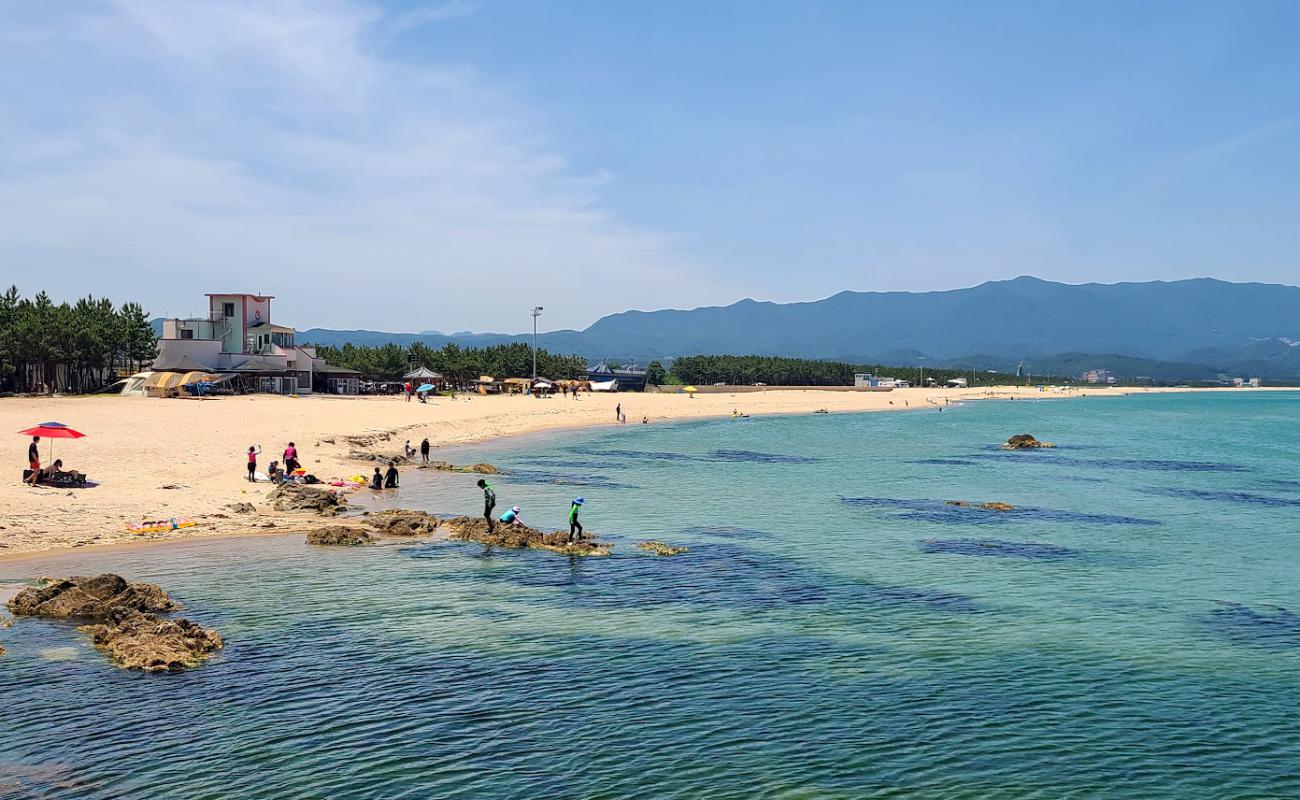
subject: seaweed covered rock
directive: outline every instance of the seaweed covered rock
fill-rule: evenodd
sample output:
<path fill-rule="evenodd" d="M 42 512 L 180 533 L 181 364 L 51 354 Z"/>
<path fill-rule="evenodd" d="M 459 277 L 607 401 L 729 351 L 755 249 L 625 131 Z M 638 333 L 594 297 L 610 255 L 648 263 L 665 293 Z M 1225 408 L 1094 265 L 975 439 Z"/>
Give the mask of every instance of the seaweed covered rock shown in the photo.
<path fill-rule="evenodd" d="M 438 527 L 438 519 L 427 512 L 396 509 L 379 511 L 369 517 L 368 522 L 378 531 L 386 535 L 401 536 L 414 536 L 424 534 L 432 534 Z"/>
<path fill-rule="evenodd" d="M 267 496 L 277 511 L 288 512 L 312 512 L 325 516 L 333 516 L 342 512 L 346 503 L 346 498 L 339 494 L 322 488 L 297 484 L 284 484 Z"/>
<path fill-rule="evenodd" d="M 672 546 L 660 541 L 651 540 L 636 544 L 637 548 L 658 556 L 673 556 L 688 552 L 688 548 Z"/>
<path fill-rule="evenodd" d="M 1051 448 L 1056 446 L 1052 443 L 1039 441 L 1032 435 L 1026 433 L 1012 436 L 1002 445 L 1003 449 L 1015 450 L 1020 449 L 1030 449 Z"/>
<path fill-rule="evenodd" d="M 170 612 L 180 607 L 159 587 L 152 584 L 130 582 L 118 575 L 105 573 L 97 576 L 78 576 L 48 581 L 43 587 L 23 589 L 8 602 L 7 607 L 14 615 L 63 618 L 104 619 L 119 611 L 140 612 Z"/>
<path fill-rule="evenodd" d="M 494 531 L 489 532 L 486 521 L 480 517 L 456 517 L 442 521 L 442 526 L 449 531 L 451 539 L 477 542 L 487 545 L 508 548 L 525 548 L 544 549 L 569 555 L 609 556 L 611 549 L 610 545 L 587 539 L 570 544 L 567 533 L 561 532 L 546 533 L 520 524 L 498 524 Z"/>
<path fill-rule="evenodd" d="M 501 470 L 493 465 L 486 463 L 478 463 L 466 466 L 457 466 L 445 461 L 438 460 L 420 464 L 418 468 L 449 472 L 484 474 L 502 474 Z"/>
<path fill-rule="evenodd" d="M 977 508 L 985 510 L 998 511 L 1011 511 L 1016 509 L 1015 505 L 999 502 L 974 503 L 964 500 L 949 500 L 944 503 L 951 506 Z"/>
<path fill-rule="evenodd" d="M 348 458 L 352 460 L 366 461 L 370 462 L 393 463 L 399 465 L 406 465 L 411 463 L 411 460 L 402 453 L 386 454 L 360 450 L 349 451 Z"/>
<path fill-rule="evenodd" d="M 106 652 L 114 663 L 124 668 L 150 672 L 177 671 L 198 665 L 213 652 L 223 647 L 222 638 L 217 632 L 203 627 L 187 619 L 163 619 L 151 613 L 115 610 L 104 623 L 83 626 L 79 629 L 90 634 L 96 647 Z"/>
<path fill-rule="evenodd" d="M 330 525 L 309 532 L 306 537 L 306 543 L 311 545 L 332 546 L 361 546 L 373 543 L 375 539 L 368 531 L 359 528 L 335 525 Z"/>

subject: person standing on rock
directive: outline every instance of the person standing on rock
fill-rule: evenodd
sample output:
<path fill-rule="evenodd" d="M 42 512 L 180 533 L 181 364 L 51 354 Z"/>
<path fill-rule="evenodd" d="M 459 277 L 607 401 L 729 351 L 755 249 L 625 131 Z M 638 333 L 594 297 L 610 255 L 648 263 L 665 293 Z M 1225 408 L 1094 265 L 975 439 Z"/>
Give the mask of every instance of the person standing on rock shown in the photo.
<path fill-rule="evenodd" d="M 384 488 L 389 488 L 394 489 L 399 488 L 398 477 L 398 472 L 395 461 L 390 461 L 388 469 L 385 477 Z"/>
<path fill-rule="evenodd" d="M 425 437 L 420 444 L 420 452 L 422 463 L 429 463 L 430 443 L 427 437 Z"/>
<path fill-rule="evenodd" d="M 494 532 L 495 528 L 495 521 L 493 517 L 493 513 L 496 503 L 496 496 L 492 485 L 484 479 L 477 480 L 477 486 L 483 490 L 484 500 L 484 517 L 487 523 L 489 533 Z"/>
<path fill-rule="evenodd" d="M 247 480 L 254 483 L 256 479 L 257 457 L 262 452 L 259 446 L 255 445 L 249 447 L 247 455 Z"/>
<path fill-rule="evenodd" d="M 585 504 L 585 499 L 580 497 L 573 500 L 569 512 L 569 522 L 570 526 L 569 539 L 570 544 L 575 543 L 581 540 L 583 535 L 583 528 L 578 518 L 580 509 Z"/>

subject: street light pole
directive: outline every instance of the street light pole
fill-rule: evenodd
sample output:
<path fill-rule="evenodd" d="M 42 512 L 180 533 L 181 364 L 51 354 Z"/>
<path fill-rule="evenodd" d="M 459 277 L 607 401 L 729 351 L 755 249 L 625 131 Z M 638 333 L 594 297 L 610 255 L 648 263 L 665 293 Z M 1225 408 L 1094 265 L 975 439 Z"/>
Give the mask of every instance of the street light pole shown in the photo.
<path fill-rule="evenodd" d="M 544 309 L 540 306 L 534 306 L 531 311 L 531 315 L 533 319 L 533 354 L 532 379 L 535 384 L 537 378 L 537 320 Z"/>

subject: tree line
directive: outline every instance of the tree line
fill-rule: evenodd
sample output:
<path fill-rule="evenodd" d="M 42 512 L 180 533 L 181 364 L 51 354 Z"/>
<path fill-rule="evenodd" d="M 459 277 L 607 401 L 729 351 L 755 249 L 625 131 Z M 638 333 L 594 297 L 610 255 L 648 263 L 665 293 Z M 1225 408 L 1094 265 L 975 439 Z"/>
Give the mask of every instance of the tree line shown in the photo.
<path fill-rule="evenodd" d="M 856 373 L 866 373 L 908 381 L 913 387 L 922 385 L 922 375 L 941 384 L 955 378 L 963 378 L 972 386 L 1006 385 L 1024 381 L 1016 376 L 1003 373 L 974 372 L 950 369 L 933 369 L 916 366 L 861 365 L 842 362 L 768 356 L 700 355 L 677 358 L 666 371 L 659 361 L 651 362 L 647 369 L 647 382 L 653 384 L 669 383 L 703 385 L 722 383 L 733 385 L 751 385 L 756 383 L 793 386 L 852 386 Z M 1038 381 L 1061 382 L 1065 379 L 1042 376 Z"/>
<path fill-rule="evenodd" d="M 527 343 L 518 342 L 479 348 L 466 348 L 450 342 L 438 350 L 417 341 L 407 348 L 391 343 L 380 346 L 358 346 L 347 342 L 342 346 L 316 346 L 317 356 L 334 365 L 359 370 L 366 378 L 382 380 L 399 380 L 405 373 L 422 366 L 439 373 L 458 383 L 468 383 L 485 374 L 499 378 L 532 376 L 533 350 Z M 586 377 L 587 361 L 580 356 L 554 354 L 540 348 L 537 352 L 537 375 L 552 379 L 581 379 Z"/>
<path fill-rule="evenodd" d="M 0 298 L 0 387 L 7 391 L 94 392 L 118 380 L 120 372 L 135 372 L 158 355 L 157 341 L 145 310 L 138 303 L 126 303 L 117 308 L 110 299 L 88 296 L 73 303 L 55 304 L 43 290 L 30 299 L 21 295 L 16 286 L 11 286 Z"/>

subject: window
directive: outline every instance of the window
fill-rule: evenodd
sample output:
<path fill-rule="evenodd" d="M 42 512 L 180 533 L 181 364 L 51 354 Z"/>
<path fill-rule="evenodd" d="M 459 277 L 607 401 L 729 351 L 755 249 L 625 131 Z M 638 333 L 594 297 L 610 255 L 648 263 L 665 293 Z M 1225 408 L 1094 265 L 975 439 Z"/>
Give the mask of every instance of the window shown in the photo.
<path fill-rule="evenodd" d="M 190 329 L 182 329 L 179 331 L 180 339 L 188 340 L 192 340 L 194 337 L 194 331 Z"/>
<path fill-rule="evenodd" d="M 227 318 L 234 317 L 235 315 L 235 304 L 232 302 L 223 303 L 223 316 Z"/>

